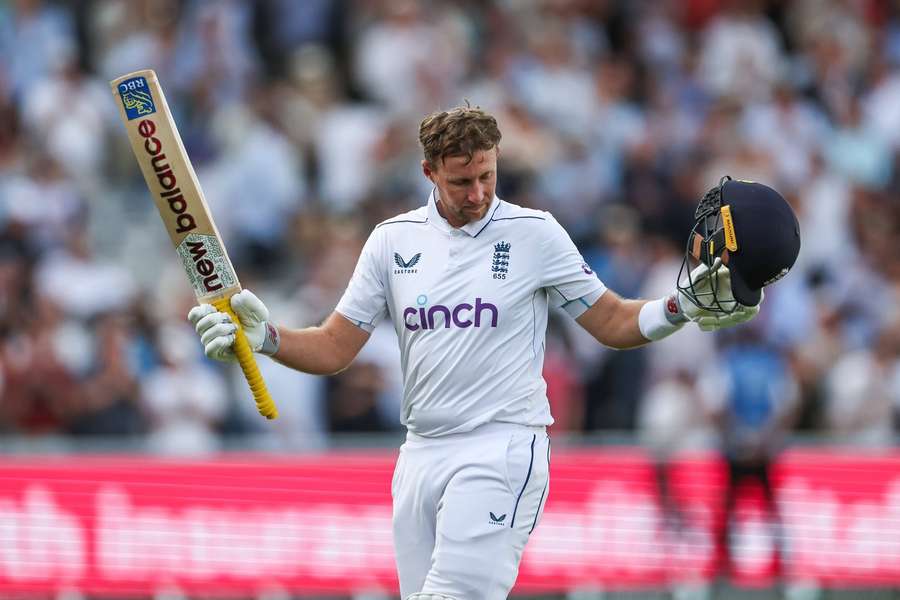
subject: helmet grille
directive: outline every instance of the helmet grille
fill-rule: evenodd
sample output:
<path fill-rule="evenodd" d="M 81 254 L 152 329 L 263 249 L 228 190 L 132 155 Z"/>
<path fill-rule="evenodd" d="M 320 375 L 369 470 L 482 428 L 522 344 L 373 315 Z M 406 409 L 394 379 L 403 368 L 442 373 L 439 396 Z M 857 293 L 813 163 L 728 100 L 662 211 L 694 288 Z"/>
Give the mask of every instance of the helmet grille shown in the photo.
<path fill-rule="evenodd" d="M 731 180 L 731 176 L 725 175 L 720 179 L 719 184 L 706 192 L 694 212 L 695 223 L 689 235 L 684 256 L 678 277 L 677 288 L 691 302 L 699 307 L 712 312 L 727 314 L 734 312 L 738 305 L 734 300 L 719 300 L 720 279 L 713 276 L 714 270 L 707 275 L 709 285 L 701 286 L 709 291 L 699 290 L 701 281 L 690 282 L 690 272 L 702 263 L 712 268 L 725 250 L 723 225 L 721 212 L 723 187 L 726 182 Z M 730 290 L 724 290 L 726 297 L 730 297 Z"/>

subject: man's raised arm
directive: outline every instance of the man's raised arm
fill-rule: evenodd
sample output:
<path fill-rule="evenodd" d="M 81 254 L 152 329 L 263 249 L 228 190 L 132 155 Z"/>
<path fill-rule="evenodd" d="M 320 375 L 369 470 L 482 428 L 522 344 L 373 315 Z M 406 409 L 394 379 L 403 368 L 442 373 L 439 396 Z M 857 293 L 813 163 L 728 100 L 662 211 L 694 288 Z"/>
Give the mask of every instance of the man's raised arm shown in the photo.
<path fill-rule="evenodd" d="M 312 374 L 327 375 L 339 372 L 348 367 L 369 338 L 369 332 L 357 326 L 338 312 L 334 312 L 319 326 L 297 329 L 276 326 L 269 322 L 269 311 L 260 299 L 248 290 L 244 290 L 231 298 L 232 308 L 240 320 L 253 351 L 268 355 L 280 363 L 296 370 Z M 192 309 L 188 317 L 200 336 L 207 357 L 222 361 L 236 361 L 232 348 L 235 337 L 236 326 L 228 315 L 207 304 L 203 304 Z"/>

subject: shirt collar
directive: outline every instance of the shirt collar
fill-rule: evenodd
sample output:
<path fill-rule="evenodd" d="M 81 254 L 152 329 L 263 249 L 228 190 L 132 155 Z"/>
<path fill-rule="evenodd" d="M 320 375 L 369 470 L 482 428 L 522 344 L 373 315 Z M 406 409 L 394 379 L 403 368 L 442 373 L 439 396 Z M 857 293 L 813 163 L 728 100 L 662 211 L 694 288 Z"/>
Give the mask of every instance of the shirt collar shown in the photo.
<path fill-rule="evenodd" d="M 487 225 L 500 205 L 500 198 L 495 194 L 491 203 L 483 218 L 477 221 L 468 223 L 459 228 L 455 228 L 445 219 L 439 213 L 437 207 L 437 188 L 433 188 L 428 200 L 428 217 L 430 222 L 443 231 L 450 231 L 457 229 L 462 231 L 473 237 L 477 236 Z"/>

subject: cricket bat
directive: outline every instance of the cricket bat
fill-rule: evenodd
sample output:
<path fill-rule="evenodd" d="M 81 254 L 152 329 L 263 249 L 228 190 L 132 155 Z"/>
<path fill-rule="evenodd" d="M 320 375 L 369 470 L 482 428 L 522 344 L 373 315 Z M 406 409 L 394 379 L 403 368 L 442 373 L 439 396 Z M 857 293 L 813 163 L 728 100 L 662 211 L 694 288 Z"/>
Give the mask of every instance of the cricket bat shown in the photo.
<path fill-rule="evenodd" d="M 229 314 L 238 328 L 235 336 L 234 351 L 255 399 L 259 413 L 269 419 L 277 418 L 277 409 L 265 385 L 239 320 L 231 309 L 230 299 L 241 287 L 209 209 L 155 72 L 149 69 L 129 73 L 110 82 L 113 95 L 118 98 L 119 111 L 126 128 L 132 149 L 164 223 L 187 274 L 198 301 L 211 304 L 218 310 Z"/>

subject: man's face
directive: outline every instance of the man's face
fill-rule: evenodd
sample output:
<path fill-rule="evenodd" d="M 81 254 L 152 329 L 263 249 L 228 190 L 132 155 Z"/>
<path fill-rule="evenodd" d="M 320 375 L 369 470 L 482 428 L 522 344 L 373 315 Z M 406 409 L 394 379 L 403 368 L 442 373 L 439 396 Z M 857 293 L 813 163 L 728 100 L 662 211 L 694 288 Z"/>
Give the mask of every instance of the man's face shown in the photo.
<path fill-rule="evenodd" d="M 471 222 L 477 221 L 484 217 L 491 203 L 495 193 L 497 170 L 497 147 L 486 151 L 478 150 L 467 164 L 465 156 L 450 156 L 438 161 L 434 168 L 424 159 L 422 163 L 424 174 L 436 185 L 438 192 L 438 209 L 442 216 L 454 227 L 459 227 Z"/>

